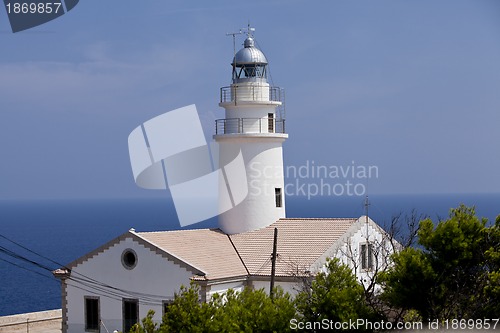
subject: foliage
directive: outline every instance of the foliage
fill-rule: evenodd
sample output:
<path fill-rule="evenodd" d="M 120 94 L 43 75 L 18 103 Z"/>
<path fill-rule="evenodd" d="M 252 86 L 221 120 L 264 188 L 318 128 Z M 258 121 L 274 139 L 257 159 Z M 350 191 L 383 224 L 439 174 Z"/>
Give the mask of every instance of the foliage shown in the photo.
<path fill-rule="evenodd" d="M 175 294 L 173 302 L 168 307 L 160 327 L 159 333 L 170 332 L 186 333 L 190 332 L 194 333 L 199 332 L 206 332 L 211 320 L 214 315 L 216 310 L 210 303 L 200 302 L 199 299 L 199 286 L 192 281 L 190 288 L 182 286 L 180 292 Z"/>
<path fill-rule="evenodd" d="M 363 287 L 357 281 L 355 276 L 349 267 L 340 263 L 338 259 L 330 259 L 326 265 L 326 272 L 322 272 L 318 273 L 312 282 L 310 290 L 304 290 L 298 293 L 296 297 L 296 306 L 302 321 L 307 322 L 319 322 L 325 319 L 329 321 L 338 322 L 346 322 L 360 318 L 369 319 L 373 317 L 373 313 L 366 303 L 365 300 Z"/>
<path fill-rule="evenodd" d="M 153 317 L 155 313 L 153 310 L 149 310 L 147 316 L 141 320 L 142 324 L 143 325 L 137 324 L 136 324 L 131 328 L 130 332 L 133 333 L 159 333 L 158 328 L 158 324 L 153 321 Z"/>
<path fill-rule="evenodd" d="M 487 220 L 476 218 L 474 209 L 462 205 L 455 209 L 451 209 L 449 220 L 441 221 L 435 226 L 431 219 L 422 220 L 418 234 L 420 248 L 408 248 L 394 255 L 394 267 L 381 275 L 380 280 L 384 286 L 384 298 L 394 305 L 407 309 L 415 309 L 424 319 L 485 318 L 496 316 L 499 312 L 497 301 L 499 294 L 499 261 L 500 219 L 491 227 L 486 226 Z"/>
<path fill-rule="evenodd" d="M 223 296 L 218 295 L 213 299 L 212 304 L 216 304 L 218 310 L 215 315 L 212 322 L 212 328 L 217 332 L 285 332 L 290 331 L 290 321 L 295 315 L 295 308 L 293 303 L 289 294 L 283 292 L 282 288 L 276 288 L 273 299 L 270 298 L 263 289 L 255 290 L 246 287 L 242 292 L 237 292 L 230 290 Z"/>
<path fill-rule="evenodd" d="M 328 260 L 325 272 L 319 273 L 313 281 L 310 290 L 306 290 L 299 293 L 294 301 L 288 293 L 284 293 L 280 287 L 275 288 L 273 300 L 263 289 L 255 290 L 246 287 L 240 293 L 230 289 L 223 295 L 215 294 L 208 303 L 199 303 L 199 286 L 193 283 L 189 288 L 184 287 L 177 293 L 164 316 L 161 324 L 153 322 L 154 311 L 150 311 L 140 324 L 135 325 L 131 332 L 136 333 L 202 332 L 291 332 L 290 321 L 300 313 L 299 321 L 320 321 L 324 319 L 343 322 L 360 318 L 369 318 L 374 316 L 365 301 L 363 288 L 357 281 L 351 269 L 347 266 L 339 263 L 337 259 Z"/>
<path fill-rule="evenodd" d="M 154 311 L 150 311 L 147 316 L 142 320 L 142 324 L 136 324 L 130 332 L 137 333 L 201 332 L 290 332 L 289 323 L 295 314 L 294 305 L 289 294 L 283 292 L 281 288 L 276 288 L 273 301 L 262 289 L 258 290 L 246 288 L 241 292 L 236 292 L 230 289 L 223 295 L 215 294 L 209 303 L 199 302 L 199 287 L 193 282 L 189 288 L 182 286 L 179 293 L 175 295 L 173 303 L 169 305 L 160 325 L 153 322 Z"/>
<path fill-rule="evenodd" d="M 206 328 L 210 327 L 210 321 L 215 312 L 215 308 L 209 303 L 199 302 L 199 287 L 196 283 L 191 283 L 190 288 L 181 285 L 180 292 L 175 294 L 173 302 L 168 306 L 168 310 L 165 314 L 160 324 L 153 322 L 154 311 L 150 310 L 145 318 L 142 319 L 142 324 L 137 324 L 132 327 L 130 333 L 144 333 L 195 332 L 211 332 Z"/>
<path fill-rule="evenodd" d="M 382 297 L 387 300 L 394 306 L 409 309 L 413 308 L 420 312 L 425 309 L 431 306 L 428 301 L 428 295 L 423 291 L 431 289 L 437 276 L 432 268 L 428 259 L 422 251 L 412 248 L 408 248 L 393 256 L 394 266 L 387 271 L 381 274 L 380 280 L 384 285 L 384 292 Z"/>
<path fill-rule="evenodd" d="M 489 271 L 487 282 L 483 290 L 483 297 L 491 301 L 484 307 L 485 316 L 497 317 L 500 312 L 500 294 L 500 215 L 497 216 L 495 225 L 489 229 L 486 236 L 488 245 L 485 254 L 485 255 Z"/>
<path fill-rule="evenodd" d="M 388 224 L 385 224 L 383 228 L 386 231 L 380 235 L 380 238 L 376 237 L 369 240 L 372 247 L 372 267 L 368 270 L 362 268 L 359 244 L 348 241 L 345 247 L 342 246 L 337 249 L 337 257 L 342 258 L 353 270 L 355 274 L 362 273 L 362 283 L 360 283 L 364 290 L 364 297 L 365 301 L 379 320 L 386 320 L 397 321 L 403 318 L 404 312 L 401 308 L 393 306 L 387 300 L 380 297 L 381 291 L 378 279 L 382 272 L 386 271 L 392 264 L 390 253 L 398 252 L 415 244 L 419 228 L 419 222 L 427 216 L 418 213 L 415 209 L 408 214 L 399 213 L 393 216 Z"/>

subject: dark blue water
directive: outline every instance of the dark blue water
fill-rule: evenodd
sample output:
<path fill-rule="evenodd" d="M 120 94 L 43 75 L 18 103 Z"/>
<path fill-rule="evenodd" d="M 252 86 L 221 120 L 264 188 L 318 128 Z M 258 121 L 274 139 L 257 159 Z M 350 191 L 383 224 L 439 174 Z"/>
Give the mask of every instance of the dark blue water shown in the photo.
<path fill-rule="evenodd" d="M 180 229 L 172 202 L 168 199 L 136 200 L 35 201 L 0 201 L 0 234 L 9 238 L 52 260 L 43 259 L 5 240 L 0 238 L 0 315 L 4 315 L 61 308 L 59 280 L 53 278 L 48 270 L 56 269 L 61 264 L 66 264 L 72 261 L 125 232 L 132 227 L 139 231 L 167 230 Z M 500 194 L 452 195 L 377 195 L 370 196 L 369 216 L 382 225 L 387 224 L 393 215 L 400 213 L 408 213 L 413 209 L 434 219 L 448 217 L 449 209 L 462 203 L 476 206 L 477 215 L 493 221 L 500 212 Z M 358 217 L 364 213 L 363 197 L 315 197 L 310 200 L 298 197 L 288 197 L 287 202 L 287 217 Z M 1 252 L 2 248 L 19 254 L 41 264 L 43 268 L 12 257 Z M 215 218 L 190 227 L 200 228 L 216 226 Z"/>

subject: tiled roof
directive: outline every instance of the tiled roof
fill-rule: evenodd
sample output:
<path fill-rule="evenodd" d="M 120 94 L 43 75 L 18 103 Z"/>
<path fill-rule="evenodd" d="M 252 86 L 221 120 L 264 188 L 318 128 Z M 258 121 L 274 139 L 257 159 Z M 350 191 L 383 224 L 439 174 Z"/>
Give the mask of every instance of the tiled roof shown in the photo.
<path fill-rule="evenodd" d="M 276 276 L 288 276 L 303 275 L 319 257 L 324 254 L 358 219 L 344 219 L 340 218 L 332 219 L 294 219 L 288 218 L 279 220 L 267 227 L 253 231 L 228 236 L 218 229 L 203 229 L 137 233 L 138 236 L 183 261 L 205 272 L 207 279 L 213 279 L 251 275 L 271 275 L 271 257 L 273 245 L 274 227 L 278 229 Z"/>
<path fill-rule="evenodd" d="M 207 279 L 214 279 L 249 275 L 246 270 L 237 253 L 231 243 L 227 235 L 218 229 L 196 229 L 192 230 L 163 231 L 159 232 L 141 232 L 136 234 L 153 245 L 171 254 L 181 260 L 205 272 Z"/>
<path fill-rule="evenodd" d="M 337 218 L 319 219 L 310 218 L 304 219 L 295 219 L 288 218 L 279 220 L 267 227 L 253 231 L 232 235 L 230 237 L 251 275 L 271 275 L 271 258 L 273 246 L 274 228 L 278 228 L 276 272 L 276 276 L 288 276 L 303 275 L 319 257 L 327 251 L 357 220 Z"/>

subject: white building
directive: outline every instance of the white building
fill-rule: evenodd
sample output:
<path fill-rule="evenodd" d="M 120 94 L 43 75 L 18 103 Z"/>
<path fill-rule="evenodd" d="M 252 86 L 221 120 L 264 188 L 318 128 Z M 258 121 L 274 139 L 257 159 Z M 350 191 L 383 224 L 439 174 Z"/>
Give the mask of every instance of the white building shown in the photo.
<path fill-rule="evenodd" d="M 269 86 L 267 79 L 267 58 L 255 46 L 251 34 L 233 60 L 233 81 L 230 87 L 222 88 L 220 106 L 225 107 L 225 119 L 217 120 L 215 139 L 220 145 L 220 165 L 224 165 L 241 151 L 247 170 L 248 195 L 240 204 L 219 216 L 219 228 L 190 230 L 149 232 L 136 232 L 132 229 L 54 273 L 62 281 L 62 302 L 63 332 L 111 332 L 115 330 L 126 331 L 151 309 L 156 312 L 155 319 L 160 321 L 165 307 L 182 285 L 195 281 L 201 288 L 200 300 L 208 300 L 212 294 L 224 292 L 229 288 L 240 290 L 246 286 L 269 291 L 274 230 L 278 229 L 275 283 L 293 295 L 299 290 L 304 277 L 310 277 L 324 268 L 327 258 L 338 257 L 352 267 L 361 281 L 365 281 L 381 266 L 392 248 L 386 241 L 385 232 L 368 217 L 327 219 L 286 218 L 283 172 L 265 172 L 266 168 L 283 171 L 282 143 L 288 136 L 285 132 L 281 89 Z M 383 247 L 383 257 L 375 251 Z"/>

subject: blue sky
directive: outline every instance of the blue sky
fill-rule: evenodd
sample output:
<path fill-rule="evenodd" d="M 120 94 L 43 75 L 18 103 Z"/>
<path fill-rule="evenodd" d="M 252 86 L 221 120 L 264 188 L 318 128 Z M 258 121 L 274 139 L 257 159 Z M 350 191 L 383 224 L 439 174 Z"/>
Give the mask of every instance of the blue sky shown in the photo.
<path fill-rule="evenodd" d="M 287 129 L 290 136 L 284 146 L 285 164 L 299 166 L 309 161 L 328 166 L 375 165 L 379 171 L 378 178 L 366 180 L 367 193 L 459 193 L 500 192 L 500 2 L 495 0 L 389 1 L 164 1 L 84 0 L 67 14 L 42 26 L 15 34 L 11 33 L 5 11 L 0 9 L 0 199 L 26 198 L 100 198 L 161 196 L 166 194 L 139 189 L 134 183 L 128 157 L 127 138 L 132 130 L 143 122 L 167 111 L 193 103 L 197 105 L 207 137 L 213 134 L 215 119 L 223 117 L 223 110 L 218 107 L 219 88 L 229 85 L 231 76 L 232 40 L 224 34 L 245 27 L 248 21 L 256 28 L 255 37 L 270 62 L 273 83 L 286 89 Z"/>

